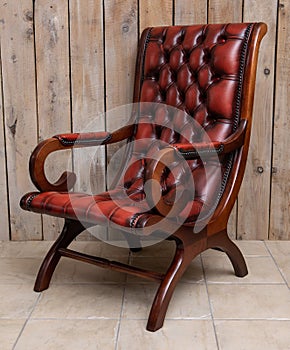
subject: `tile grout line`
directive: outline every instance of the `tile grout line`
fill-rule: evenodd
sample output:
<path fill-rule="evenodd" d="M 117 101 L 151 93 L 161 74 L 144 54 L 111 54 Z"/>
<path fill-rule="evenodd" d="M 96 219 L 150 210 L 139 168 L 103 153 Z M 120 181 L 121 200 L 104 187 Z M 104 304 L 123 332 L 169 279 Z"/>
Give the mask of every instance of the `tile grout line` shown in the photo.
<path fill-rule="evenodd" d="M 32 314 L 35 309 L 35 308 L 39 302 L 39 301 L 41 297 L 42 293 L 39 293 L 39 294 L 32 308 L 32 309 L 29 314 L 24 323 L 24 324 L 21 329 L 13 345 L 12 350 L 14 350 L 19 340 L 22 335 L 25 328 L 27 324 L 30 319 Z"/>
<path fill-rule="evenodd" d="M 290 286 L 289 286 L 287 281 L 280 268 L 273 255 L 271 251 L 267 245 L 265 241 L 264 240 L 264 244 L 273 261 L 279 272 L 282 278 L 285 283 L 286 287 L 288 287 L 289 290 L 290 288 Z"/>
<path fill-rule="evenodd" d="M 274 322 L 276 321 L 283 322 L 287 321 L 286 322 L 290 321 L 290 318 L 280 318 L 276 317 L 276 318 L 263 317 L 259 318 L 255 317 L 251 318 L 247 317 L 239 318 L 233 318 L 227 317 L 229 318 L 225 318 L 217 317 L 219 318 L 215 318 L 215 320 L 222 321 L 258 321 L 267 321 Z"/>
<path fill-rule="evenodd" d="M 200 255 L 201 262 L 202 268 L 205 283 L 206 293 L 207 291 L 208 302 L 210 310 L 211 319 L 214 332 L 217 349 L 218 350 L 220 349 L 219 344 L 216 328 L 215 324 L 215 320 L 213 314 L 213 309 L 212 307 L 210 298 L 208 288 L 207 280 L 204 266 L 203 259 L 202 255 Z"/>
<path fill-rule="evenodd" d="M 121 307 L 119 318 L 118 327 L 116 337 L 115 346 L 115 350 L 117 350 L 118 346 L 119 337 L 120 333 L 120 330 L 122 318 L 124 306 L 125 293 L 127 282 L 128 276 L 126 273 L 126 277 L 125 280 L 123 284 L 123 291 Z M 131 254 L 129 250 L 129 252 L 127 262 L 129 264 L 130 264 L 131 258 Z"/>

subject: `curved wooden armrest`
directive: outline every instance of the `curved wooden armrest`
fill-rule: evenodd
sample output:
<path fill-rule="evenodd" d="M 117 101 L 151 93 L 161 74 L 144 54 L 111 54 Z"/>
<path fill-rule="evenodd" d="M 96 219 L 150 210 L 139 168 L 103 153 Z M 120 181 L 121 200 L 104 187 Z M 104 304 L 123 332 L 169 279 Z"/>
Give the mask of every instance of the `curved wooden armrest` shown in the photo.
<path fill-rule="evenodd" d="M 180 156 L 178 152 L 172 147 L 166 147 L 158 152 L 154 157 L 154 159 L 149 160 L 147 164 L 146 172 L 145 177 L 145 184 L 144 188 L 146 195 L 146 199 L 151 208 L 153 208 L 160 214 L 166 217 L 176 217 L 189 201 L 191 193 L 191 191 L 186 191 L 181 194 L 176 192 L 175 194 L 176 198 L 173 204 L 166 201 L 162 195 L 162 177 L 164 176 L 164 172 L 166 168 L 170 169 L 170 165 L 176 162 L 180 163 L 181 167 L 183 162 L 186 163 L 184 158 Z M 185 169 L 187 168 L 187 164 L 185 164 Z"/>
<path fill-rule="evenodd" d="M 185 159 L 190 160 L 196 159 L 206 155 L 215 154 L 217 155 L 229 153 L 239 148 L 243 145 L 246 129 L 247 124 L 247 120 L 241 119 L 240 123 L 236 131 L 230 136 L 222 142 L 216 141 L 209 143 L 204 143 L 181 145 L 175 144 L 171 146 L 176 149 Z"/>
<path fill-rule="evenodd" d="M 48 155 L 56 151 L 69 149 L 73 148 L 88 147 L 99 145 L 105 145 L 120 141 L 130 137 L 132 135 L 135 125 L 128 125 L 112 133 L 105 132 L 85 133 L 81 134 L 77 133 L 71 134 L 65 134 L 57 135 L 41 142 L 35 149 L 30 157 L 29 168 L 31 179 L 38 190 L 42 192 L 49 191 L 67 192 L 73 187 L 76 181 L 76 175 L 72 172 L 65 171 L 55 183 L 50 183 L 46 177 L 44 167 Z"/>
<path fill-rule="evenodd" d="M 192 196 L 191 190 L 187 188 L 178 197 L 174 203 L 167 203 L 162 197 L 162 177 L 167 166 L 174 162 L 179 161 L 182 167 L 182 161 L 200 158 L 201 155 L 212 154 L 210 153 L 223 154 L 228 153 L 243 146 L 247 122 L 246 120 L 242 119 L 239 126 L 235 132 L 223 142 L 213 142 L 209 144 L 204 143 L 193 145 L 181 145 L 175 144 L 167 147 L 158 152 L 154 159 L 150 160 L 147 167 L 145 178 L 145 186 L 146 198 L 151 208 L 153 208 L 160 214 L 164 216 L 171 217 L 177 216 L 185 207 Z"/>

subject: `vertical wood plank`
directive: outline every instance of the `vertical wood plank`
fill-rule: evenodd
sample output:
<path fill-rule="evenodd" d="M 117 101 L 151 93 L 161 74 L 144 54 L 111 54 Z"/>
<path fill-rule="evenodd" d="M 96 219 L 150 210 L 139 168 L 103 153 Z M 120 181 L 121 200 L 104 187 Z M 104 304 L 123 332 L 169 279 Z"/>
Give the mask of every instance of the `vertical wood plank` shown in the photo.
<path fill-rule="evenodd" d="M 6 166 L 5 141 L 4 134 L 4 113 L 3 102 L 2 95 L 3 97 L 2 82 L 2 78 L 1 55 L 1 41 L 0 43 L 0 199 L 1 197 L 0 206 L 0 211 L 1 215 L 0 224 L 0 240 L 5 240 L 5 241 L 9 240 L 9 230 L 8 207 L 8 201 L 7 188 L 6 175 L 7 171 Z M 2 27 L 1 14 L 0 16 L 0 28 L 2 32 Z"/>
<path fill-rule="evenodd" d="M 242 20 L 242 11 L 243 1 L 241 0 L 209 0 L 208 18 L 208 22 L 211 23 L 218 23 L 237 22 L 241 22 Z"/>
<path fill-rule="evenodd" d="M 117 112 L 111 112 L 114 108 L 131 103 L 132 104 L 135 67 L 136 56 L 137 52 L 138 30 L 137 24 L 138 20 L 137 0 L 130 0 L 118 1 L 110 0 L 105 2 L 105 51 L 106 73 L 106 110 L 107 108 L 106 123 L 107 129 L 112 132 L 126 123 L 122 115 Z M 118 144 L 108 147 L 107 162 L 110 162 L 112 156 L 120 146 Z"/>
<path fill-rule="evenodd" d="M 273 155 L 273 165 L 274 169 L 272 177 L 272 189 L 270 217 L 270 229 L 269 233 L 270 239 L 281 240 L 290 240 L 290 219 L 289 215 L 290 193 L 290 183 L 289 178 L 290 168 L 290 164 L 289 160 L 290 156 L 290 140 L 289 136 L 290 130 L 290 63 L 290 58 L 289 54 L 290 50 L 290 1 L 281 1 L 278 14 L 278 31 L 277 54 L 276 87 L 274 130 Z"/>
<path fill-rule="evenodd" d="M 120 1 L 112 0 L 104 1 L 105 9 L 105 54 L 106 76 L 106 125 L 108 130 L 112 131 L 126 124 L 128 117 L 124 118 L 124 114 L 119 111 L 124 111 L 124 107 L 119 107 L 131 103 L 133 98 L 133 89 L 138 36 L 138 0 L 124 0 Z M 114 155 L 124 143 L 118 143 L 107 148 L 107 163 L 109 166 L 107 174 L 109 183 L 114 177 L 120 165 L 120 161 L 111 162 Z M 118 235 L 114 236 L 114 230 L 109 229 L 109 237 L 112 239 L 119 239 Z M 119 110 L 112 111 L 118 106 Z M 122 157 L 118 156 L 119 160 Z"/>
<path fill-rule="evenodd" d="M 203 24 L 207 23 L 207 0 L 175 0 L 175 25 Z"/>
<path fill-rule="evenodd" d="M 12 0 L 0 3 L 0 34 L 2 57 L 3 102 L 0 84 L 0 189 L 1 199 L 0 239 L 9 239 L 8 206 L 6 176 L 8 181 L 11 217 L 11 235 L 13 240 L 33 240 L 42 238 L 41 216 L 21 211 L 18 204 L 21 195 L 35 188 L 29 180 L 28 167 L 29 157 L 38 141 L 38 126 L 37 111 L 39 115 L 39 140 L 60 132 L 67 132 L 71 130 L 70 108 L 73 116 L 72 124 L 73 131 L 92 130 L 115 129 L 125 123 L 124 118 L 109 112 L 106 122 L 101 114 L 104 110 L 104 97 L 108 110 L 132 101 L 133 80 L 139 22 L 140 32 L 147 26 L 172 24 L 173 15 L 175 24 L 207 23 L 207 1 L 208 3 L 208 22 L 238 22 L 242 20 L 242 0 L 165 1 L 141 0 L 138 17 L 138 0 L 106 1 L 82 0 L 25 0 L 20 1 Z M 238 217 L 232 215 L 228 230 L 234 238 L 236 225 L 238 225 L 238 239 L 267 239 L 268 226 L 271 239 L 289 239 L 289 159 L 288 152 L 290 79 L 289 40 L 290 5 L 288 0 L 280 1 L 278 29 L 276 90 L 273 154 L 273 165 L 276 170 L 272 176 L 272 196 L 270 204 L 270 185 L 271 147 L 274 74 L 274 57 L 277 1 L 263 0 L 244 0 L 244 21 L 265 21 L 270 29 L 262 43 L 257 82 L 253 130 L 248 163 L 244 182 L 239 196 Z M 105 187 L 105 151 L 100 149 L 96 153 L 97 163 L 91 174 L 98 179 L 95 189 L 97 193 Z M 59 154 L 48 162 L 48 171 L 51 179 L 56 179 L 65 167 L 69 166 L 70 155 Z M 52 239 L 60 228 L 59 221 L 45 217 L 44 239 Z M 33 2 L 35 7 L 37 78 L 35 74 L 33 18 Z M 72 106 L 70 106 L 69 29 L 71 37 L 71 50 Z M 103 31 L 102 2 L 105 6 L 105 44 L 103 40 Z M 117 149 L 113 147 L 108 150 L 108 162 Z M 4 149 L 4 130 L 6 135 L 7 170 Z M 106 52 L 106 72 L 103 63 L 103 44 Z M 76 189 L 84 191 L 86 186 L 81 182 Z M 106 74 L 106 95 L 105 97 L 104 74 Z M 256 172 L 258 167 L 263 167 L 263 173 Z M 70 28 L 68 14 L 70 5 Z M 36 93 L 35 80 L 39 89 Z"/>
<path fill-rule="evenodd" d="M 5 130 L 6 138 L 8 173 L 8 179 L 10 206 L 11 236 L 13 240 L 34 240 L 42 238 L 41 221 L 41 217 L 21 210 L 19 206 L 19 201 L 22 195 L 28 191 L 34 189 L 29 179 L 28 164 L 31 151 L 35 146 L 37 142 L 37 118 L 35 96 L 36 96 L 35 81 L 34 41 L 33 22 L 33 0 L 24 0 L 22 1 L 11 1 L 1 2 L 0 12 L 4 21 L 1 30 L 1 43 L 3 78 L 4 100 Z"/>
<path fill-rule="evenodd" d="M 243 0 L 238 0 L 234 1 L 230 0 L 209 0 L 208 19 L 208 23 L 217 23 L 238 22 L 242 22 L 242 18 L 243 14 L 242 12 Z M 228 224 L 228 233 L 231 238 L 237 238 L 237 210 L 238 206 L 236 202 L 231 213 Z"/>
<path fill-rule="evenodd" d="M 101 131 L 105 130 L 104 100 L 104 72 L 103 27 L 103 12 L 102 1 L 88 0 L 72 0 L 70 3 L 70 36 L 71 58 L 72 105 L 72 120 L 74 132 L 95 131 Z M 105 190 L 106 185 L 105 174 L 106 163 L 105 150 L 103 147 L 76 149 L 74 152 L 74 169 L 78 176 L 78 180 L 74 190 L 91 194 L 92 193 L 99 193 Z M 100 238 L 106 234 L 106 228 L 102 227 L 97 227 L 95 234 Z M 83 233 L 77 239 L 93 239 L 92 235 L 88 233 Z"/>
<path fill-rule="evenodd" d="M 245 0 L 244 5 L 244 21 L 263 21 L 267 23 L 268 27 L 268 32 L 263 40 L 260 51 L 257 74 L 257 78 L 254 109 L 253 114 L 253 126 L 251 138 L 249 154 L 245 176 L 239 196 L 238 205 L 238 237 L 245 239 L 268 239 L 269 221 L 271 162 L 272 126 L 273 102 L 274 71 L 275 49 L 276 24 L 277 2 L 272 0 Z"/>
<path fill-rule="evenodd" d="M 69 69 L 68 24 L 68 2 L 64 0 L 39 0 L 35 2 L 35 27 L 36 49 L 38 99 L 39 135 L 40 141 L 62 132 L 70 132 L 71 128 L 70 113 L 70 92 Z M 55 181 L 68 166 L 70 156 L 70 152 L 59 152 L 48 159 L 47 165 L 47 172 L 49 177 Z M 54 239 L 61 231 L 63 224 L 63 220 L 58 218 L 43 216 L 43 235 L 45 240 Z"/>
<path fill-rule="evenodd" d="M 137 23 L 138 21 L 137 0 L 126 0 L 120 1 L 110 0 L 105 2 L 105 43 L 106 65 L 106 103 L 107 111 L 118 106 L 132 102 L 133 92 L 134 72 L 137 48 L 138 32 Z M 119 125 L 113 120 L 107 120 L 107 126 L 116 128 Z"/>
<path fill-rule="evenodd" d="M 139 20 L 140 26 L 140 33 L 147 27 L 153 26 L 172 25 L 173 13 L 173 0 L 140 0 L 139 3 L 140 8 L 139 11 L 140 16 Z"/>

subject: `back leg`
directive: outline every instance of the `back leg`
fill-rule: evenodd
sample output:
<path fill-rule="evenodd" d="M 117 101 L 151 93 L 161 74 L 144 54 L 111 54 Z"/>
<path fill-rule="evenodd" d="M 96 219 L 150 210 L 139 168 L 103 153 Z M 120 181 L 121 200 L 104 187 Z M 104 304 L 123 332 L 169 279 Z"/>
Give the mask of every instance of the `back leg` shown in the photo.
<path fill-rule="evenodd" d="M 34 287 L 34 291 L 40 292 L 48 288 L 53 274 L 56 267 L 61 257 L 61 255 L 58 250 L 60 248 L 65 248 L 76 238 L 78 234 L 79 234 L 86 229 L 80 222 L 71 220 L 66 220 L 62 231 L 60 235 L 50 249 L 43 261 L 38 273 L 35 283 Z"/>
<path fill-rule="evenodd" d="M 236 277 L 242 277 L 247 276 L 248 272 L 245 260 L 240 250 L 237 246 L 229 237 L 226 230 L 225 230 L 208 238 L 208 248 L 214 248 L 222 251 L 226 253 L 230 260 L 233 266 L 235 273 Z"/>
<path fill-rule="evenodd" d="M 122 233 L 126 240 L 128 244 L 129 248 L 131 252 L 138 252 L 142 250 L 142 246 L 140 238 L 136 235 L 125 232 L 122 232 Z"/>

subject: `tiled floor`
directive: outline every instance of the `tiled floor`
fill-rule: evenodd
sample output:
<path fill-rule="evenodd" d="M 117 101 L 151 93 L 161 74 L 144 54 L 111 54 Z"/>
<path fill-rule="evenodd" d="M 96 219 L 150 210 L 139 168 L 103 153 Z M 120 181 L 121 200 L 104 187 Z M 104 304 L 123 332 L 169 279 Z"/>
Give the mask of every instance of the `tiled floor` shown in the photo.
<path fill-rule="evenodd" d="M 234 276 L 230 262 L 223 253 L 211 250 L 204 253 L 194 261 L 178 286 L 169 307 L 164 327 L 155 333 L 150 333 L 145 330 L 148 313 L 157 285 L 150 282 L 63 258 L 56 271 L 49 289 L 41 294 L 33 292 L 33 282 L 42 258 L 51 242 L 0 242 L 0 349 L 42 349 L 79 349 L 170 350 L 205 349 L 236 350 L 240 349 L 285 350 L 290 349 L 290 242 L 239 241 L 237 243 L 245 255 L 249 270 L 249 275 L 241 279 Z M 163 269 L 168 264 L 173 251 L 173 244 L 169 242 L 146 248 L 140 253 L 129 254 L 126 249 L 114 247 L 97 242 L 73 242 L 73 248 L 124 262 L 129 261 L 139 266 L 150 266 L 156 270 Z"/>

